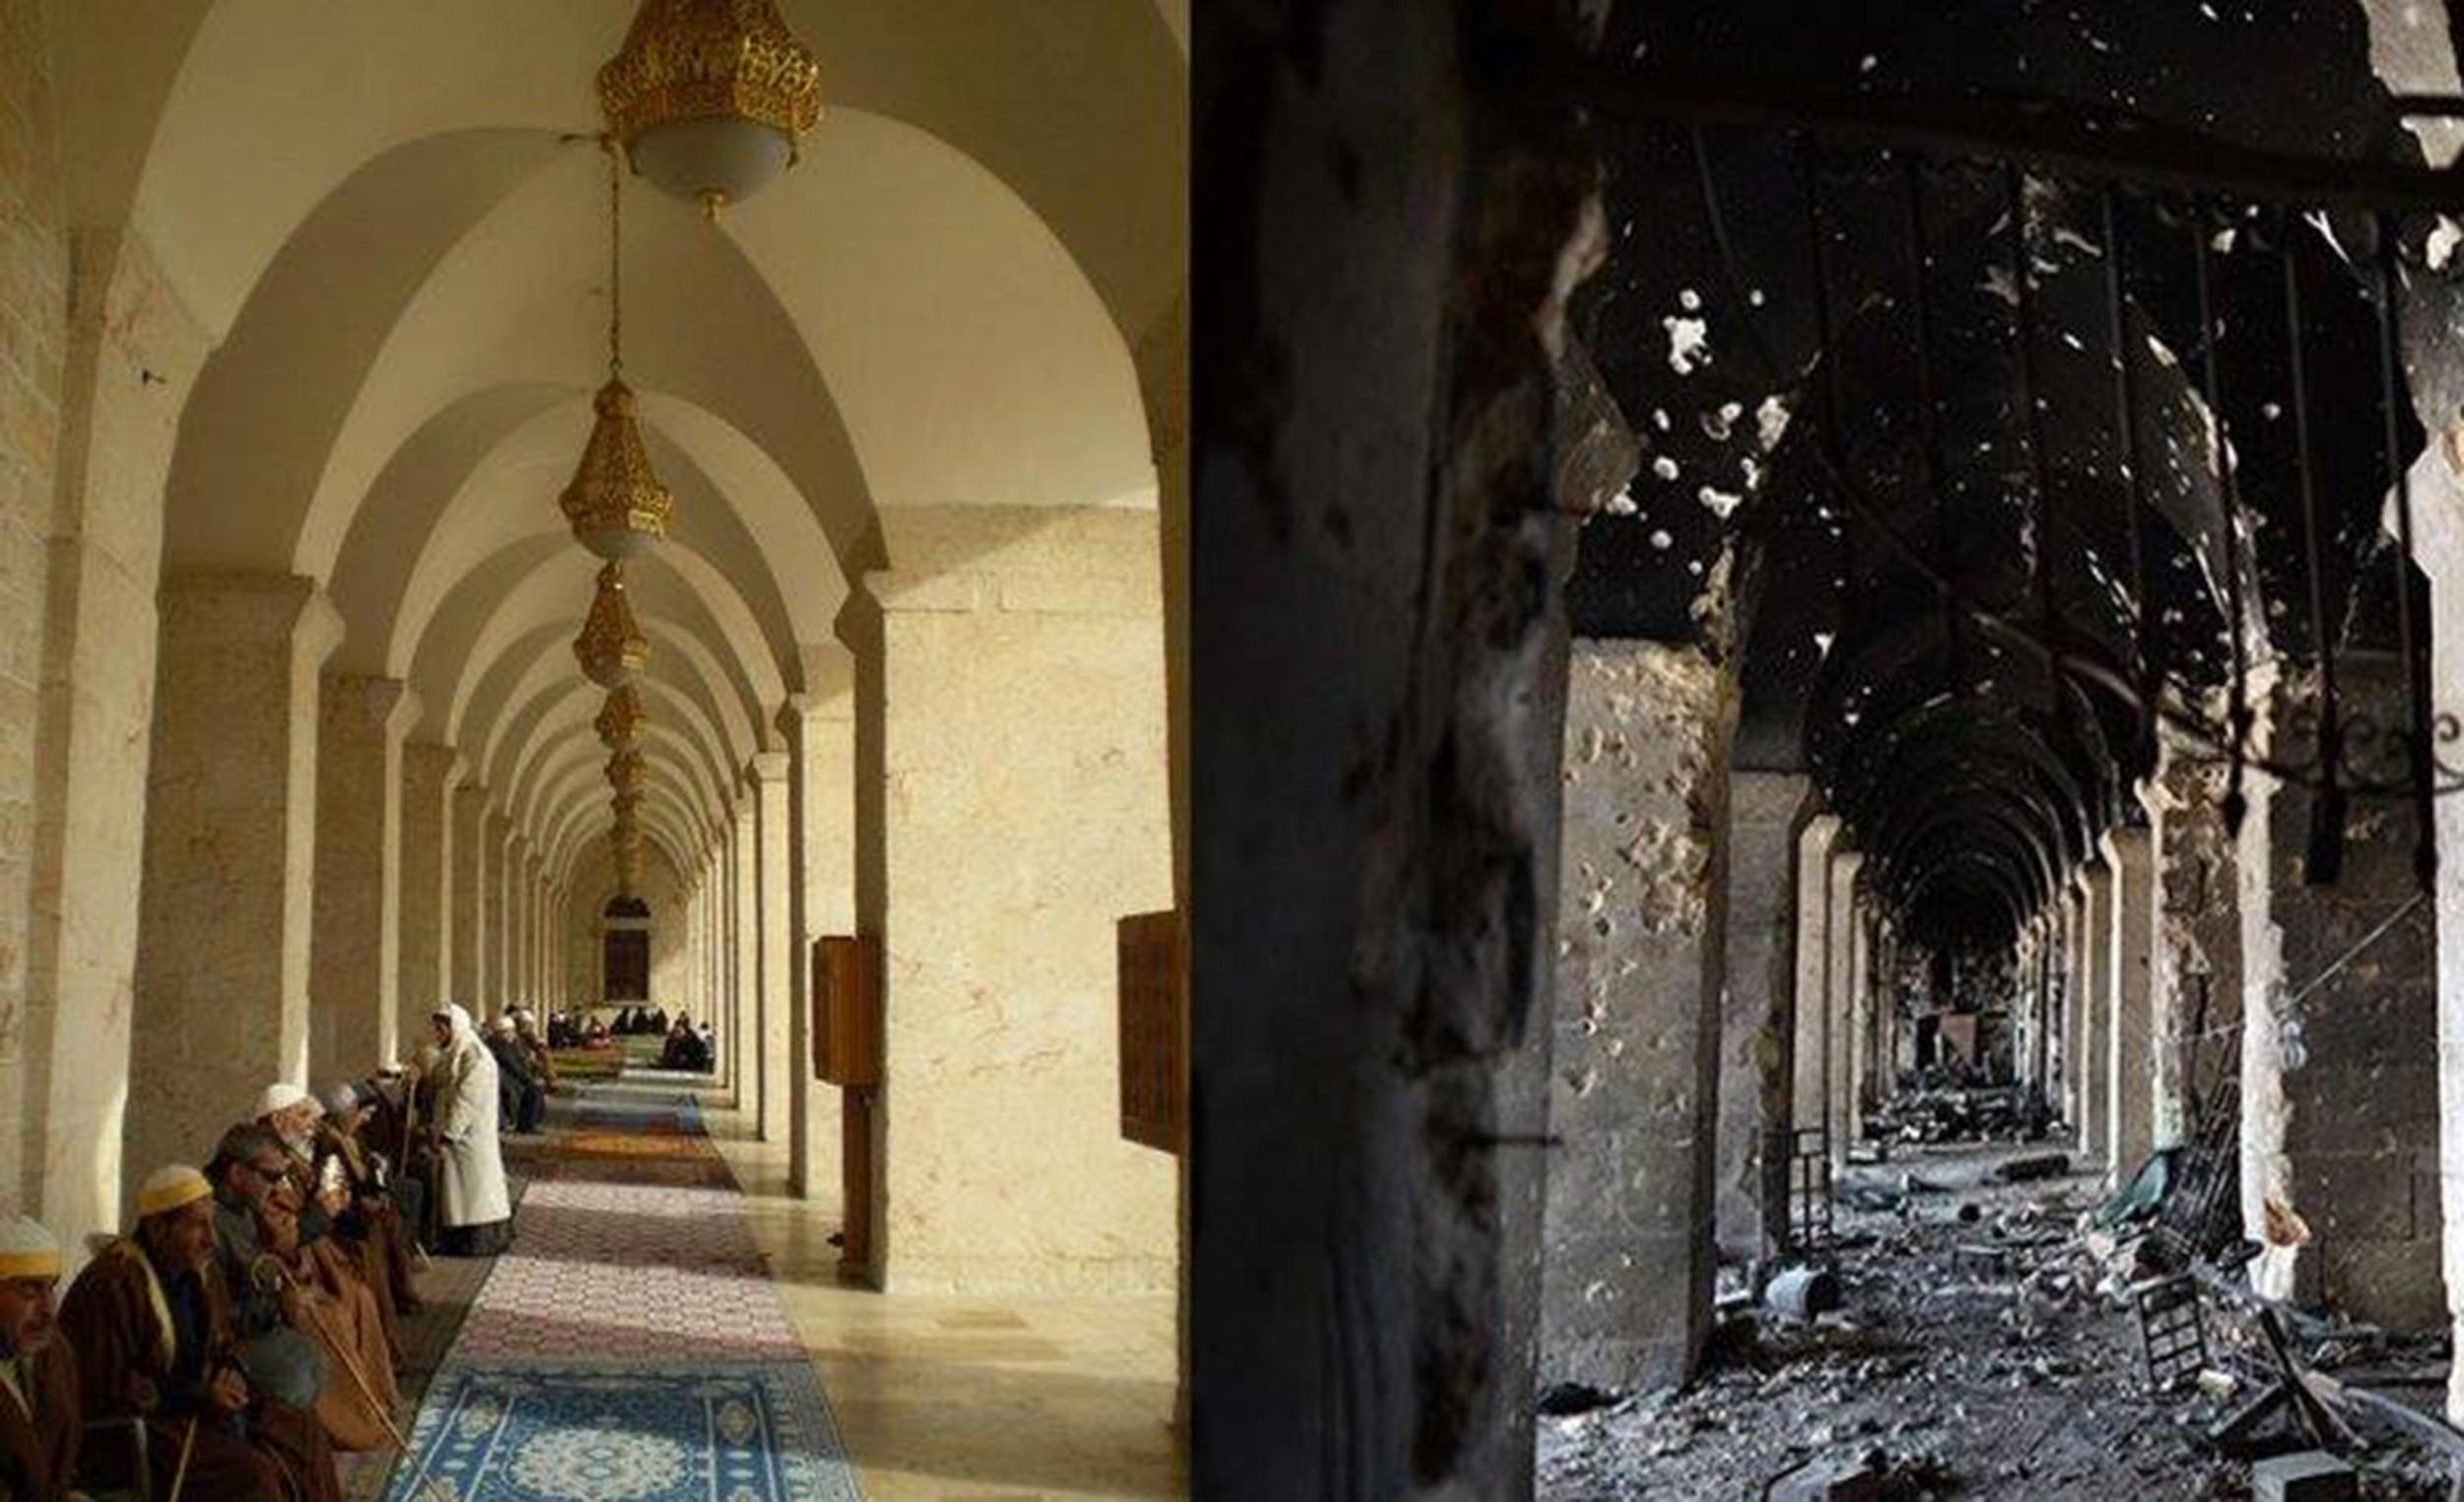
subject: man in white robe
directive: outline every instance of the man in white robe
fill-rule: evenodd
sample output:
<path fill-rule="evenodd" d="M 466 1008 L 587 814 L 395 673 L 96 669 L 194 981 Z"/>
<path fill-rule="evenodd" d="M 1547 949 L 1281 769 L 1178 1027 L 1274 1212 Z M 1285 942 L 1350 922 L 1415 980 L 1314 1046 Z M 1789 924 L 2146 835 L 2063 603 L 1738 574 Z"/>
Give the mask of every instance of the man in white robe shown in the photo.
<path fill-rule="evenodd" d="M 468 1012 L 460 1004 L 449 1004 L 433 1015 L 441 1055 L 434 1107 L 434 1124 L 439 1155 L 439 1218 L 447 1255 L 488 1256 L 501 1252 L 511 1239 L 510 1206 L 499 1142 L 499 1079 L 496 1061 L 476 1032 Z"/>

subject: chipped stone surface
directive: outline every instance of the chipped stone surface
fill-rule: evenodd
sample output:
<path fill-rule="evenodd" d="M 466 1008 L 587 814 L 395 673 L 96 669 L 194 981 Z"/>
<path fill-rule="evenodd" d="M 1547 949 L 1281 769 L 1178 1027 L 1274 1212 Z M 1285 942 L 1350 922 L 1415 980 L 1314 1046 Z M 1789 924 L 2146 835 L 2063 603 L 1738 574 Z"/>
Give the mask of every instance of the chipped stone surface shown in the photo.
<path fill-rule="evenodd" d="M 1795 864 L 1810 779 L 1795 773 L 1731 773 L 1725 977 L 1718 1102 L 1717 1238 L 1724 1256 L 1752 1257 L 1761 1251 L 1766 1219 L 1776 1228 L 1786 1217 L 1784 1179 L 1766 1177 L 1765 1134 L 1791 1126 L 1797 1030 Z"/>
<path fill-rule="evenodd" d="M 1649 643 L 1578 641 L 1568 666 L 1556 1014 L 1549 1128 L 1563 1142 L 1549 1164 L 1541 1338 L 1541 1379 L 1618 1388 L 1680 1380 L 1694 1361 L 1709 1320 L 1721 996 L 1724 968 L 1729 780 L 1726 759 L 1737 707 L 1735 676 L 1700 649 Z"/>

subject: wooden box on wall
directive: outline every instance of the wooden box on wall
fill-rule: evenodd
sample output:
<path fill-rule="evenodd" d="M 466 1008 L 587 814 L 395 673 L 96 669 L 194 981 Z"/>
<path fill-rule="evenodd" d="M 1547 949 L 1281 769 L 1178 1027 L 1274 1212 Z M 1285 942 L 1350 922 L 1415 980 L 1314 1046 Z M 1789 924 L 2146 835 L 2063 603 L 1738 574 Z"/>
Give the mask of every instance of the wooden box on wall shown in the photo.
<path fill-rule="evenodd" d="M 877 935 L 828 936 L 816 941 L 812 957 L 812 1020 L 813 1065 L 817 1078 L 843 1087 L 872 1087 L 880 1084 L 882 1067 L 880 943 Z"/>
<path fill-rule="evenodd" d="M 1177 1154 L 1181 1150 L 1186 1113 L 1186 962 L 1181 916 L 1175 911 L 1124 917 L 1118 923 L 1120 1058 L 1122 1134 L 1129 1140 Z"/>

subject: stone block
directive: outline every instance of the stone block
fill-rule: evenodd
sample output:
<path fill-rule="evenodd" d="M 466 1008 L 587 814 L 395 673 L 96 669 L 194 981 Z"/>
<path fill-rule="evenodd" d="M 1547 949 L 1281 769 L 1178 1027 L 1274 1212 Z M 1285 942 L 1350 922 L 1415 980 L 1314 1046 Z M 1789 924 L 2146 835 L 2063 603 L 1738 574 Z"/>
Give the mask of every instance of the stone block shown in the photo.
<path fill-rule="evenodd" d="M 2349 1466 L 2324 1452 L 2308 1451 L 2264 1459 L 2252 1468 L 2252 1502 L 2356 1502 L 2359 1496 L 2356 1474 Z"/>
<path fill-rule="evenodd" d="M 1882 1502 L 1885 1494 L 1882 1477 L 1872 1466 L 1860 1461 L 1816 1462 L 1787 1476 L 1772 1495 L 1775 1502 Z"/>

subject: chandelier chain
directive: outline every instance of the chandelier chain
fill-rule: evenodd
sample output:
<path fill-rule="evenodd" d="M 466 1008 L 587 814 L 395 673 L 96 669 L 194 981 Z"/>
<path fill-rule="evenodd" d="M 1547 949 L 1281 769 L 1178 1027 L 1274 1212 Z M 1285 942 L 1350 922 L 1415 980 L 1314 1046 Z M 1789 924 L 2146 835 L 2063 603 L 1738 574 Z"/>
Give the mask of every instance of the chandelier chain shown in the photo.
<path fill-rule="evenodd" d="M 610 312 L 609 325 L 609 369 L 612 376 L 622 377 L 622 298 L 621 294 L 622 177 L 618 144 L 613 134 L 601 134 L 600 141 L 607 159 L 610 212 L 609 282 Z"/>

